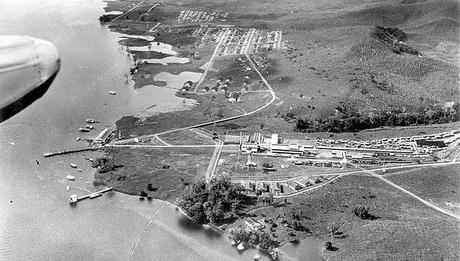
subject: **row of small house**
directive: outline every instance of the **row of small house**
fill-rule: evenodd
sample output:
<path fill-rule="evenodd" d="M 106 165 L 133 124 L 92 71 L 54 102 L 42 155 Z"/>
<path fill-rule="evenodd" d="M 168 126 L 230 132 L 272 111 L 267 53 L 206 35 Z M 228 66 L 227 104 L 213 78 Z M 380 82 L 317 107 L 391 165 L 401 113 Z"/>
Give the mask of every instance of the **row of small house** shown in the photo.
<path fill-rule="evenodd" d="M 435 148 L 442 148 L 446 146 L 460 137 L 460 130 L 453 130 L 453 131 L 434 134 L 405 137 L 386 138 L 363 141 L 344 140 L 342 139 L 337 140 L 327 139 L 323 139 L 317 138 L 316 141 L 317 144 L 328 145 L 340 145 L 345 147 L 360 148 L 385 149 L 414 150 L 418 147 Z"/>
<path fill-rule="evenodd" d="M 229 14 L 224 12 L 213 12 L 209 13 L 205 11 L 204 11 L 183 10 L 180 13 L 178 19 L 177 17 L 177 21 L 178 23 L 191 22 L 193 23 L 198 22 L 205 22 L 212 21 L 216 18 L 227 18 Z"/>
<path fill-rule="evenodd" d="M 242 181 L 238 182 L 244 187 L 246 195 L 254 196 L 261 195 L 265 193 L 272 193 L 275 195 L 287 195 L 309 187 L 312 187 L 318 185 L 331 179 L 331 177 L 319 176 L 314 177 L 299 177 L 291 180 L 285 181 L 269 181 L 271 182 L 263 181 L 253 181 L 255 182 Z"/>

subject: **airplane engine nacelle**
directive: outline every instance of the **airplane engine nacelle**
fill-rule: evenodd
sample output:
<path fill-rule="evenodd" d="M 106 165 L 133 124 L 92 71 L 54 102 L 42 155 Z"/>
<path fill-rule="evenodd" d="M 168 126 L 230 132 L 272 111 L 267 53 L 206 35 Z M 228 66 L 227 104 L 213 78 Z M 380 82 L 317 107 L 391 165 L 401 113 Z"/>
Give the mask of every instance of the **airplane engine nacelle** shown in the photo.
<path fill-rule="evenodd" d="M 0 122 L 4 121 L 22 110 L 39 98 L 46 92 L 59 71 L 60 65 L 60 59 L 58 51 L 54 44 L 45 40 L 24 36 L 13 35 L 11 36 L 0 36 Z"/>

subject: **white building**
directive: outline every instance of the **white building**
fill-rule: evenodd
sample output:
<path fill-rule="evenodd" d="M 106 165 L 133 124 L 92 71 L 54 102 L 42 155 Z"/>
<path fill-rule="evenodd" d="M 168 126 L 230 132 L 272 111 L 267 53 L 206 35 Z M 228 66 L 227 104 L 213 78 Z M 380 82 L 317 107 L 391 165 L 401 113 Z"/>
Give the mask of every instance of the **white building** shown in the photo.
<path fill-rule="evenodd" d="M 112 130 L 108 128 L 106 128 L 102 130 L 96 138 L 94 138 L 92 144 L 98 144 L 102 145 L 106 143 L 110 140 L 112 132 Z"/>

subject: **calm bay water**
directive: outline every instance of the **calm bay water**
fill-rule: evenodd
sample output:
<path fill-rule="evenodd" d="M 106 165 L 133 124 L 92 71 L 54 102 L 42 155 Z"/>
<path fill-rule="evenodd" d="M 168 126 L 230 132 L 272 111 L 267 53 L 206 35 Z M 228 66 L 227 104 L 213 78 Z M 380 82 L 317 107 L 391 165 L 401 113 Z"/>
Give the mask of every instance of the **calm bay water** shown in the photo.
<path fill-rule="evenodd" d="M 87 117 L 98 119 L 101 123 L 96 125 L 96 132 L 106 126 L 113 126 L 114 122 L 124 115 L 136 114 L 153 104 L 156 111 L 166 111 L 177 108 L 183 104 L 182 100 L 174 95 L 174 90 L 150 86 L 134 91 L 127 73 L 133 62 L 124 49 L 117 44 L 120 36 L 101 26 L 97 19 L 103 12 L 104 3 L 99 0 L 26 0 L 18 1 L 0 0 L 0 34 L 24 34 L 49 40 L 55 43 L 60 51 L 62 60 L 61 71 L 51 87 L 44 96 L 26 109 L 6 122 L 0 124 L 0 260 L 251 260 L 256 251 L 252 250 L 240 254 L 231 246 L 225 237 L 210 230 L 190 225 L 175 208 L 161 201 L 141 201 L 137 198 L 119 193 L 109 193 L 98 199 L 83 201 L 73 208 L 68 205 L 68 195 L 73 193 L 82 194 L 98 189 L 92 185 L 93 170 L 81 154 L 44 159 L 43 152 L 84 146 L 74 139 L 82 134 L 77 131 Z M 312 240 L 298 245 L 295 251 L 288 250 L 292 246 L 284 247 L 283 260 L 318 260 L 316 241 Z M 76 176 L 76 181 L 70 182 L 64 178 L 70 174 Z M 76 163 L 82 172 L 70 168 L 69 163 Z M 109 90 L 118 91 L 116 96 L 107 95 Z M 90 137 L 96 135 L 92 133 L 85 136 Z M 65 190 L 68 184 L 71 191 Z"/>

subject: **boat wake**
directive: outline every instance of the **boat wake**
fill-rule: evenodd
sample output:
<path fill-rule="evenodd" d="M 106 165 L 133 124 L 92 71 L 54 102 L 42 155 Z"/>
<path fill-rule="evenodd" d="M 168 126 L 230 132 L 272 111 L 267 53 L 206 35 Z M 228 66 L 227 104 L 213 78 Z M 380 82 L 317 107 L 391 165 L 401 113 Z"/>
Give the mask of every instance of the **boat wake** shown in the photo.
<path fill-rule="evenodd" d="M 136 242 L 133 246 L 131 250 L 131 257 L 133 256 L 136 249 L 138 245 L 141 240 L 143 235 L 148 231 L 155 218 L 166 205 L 169 205 L 169 202 L 165 202 L 152 216 L 143 231 L 138 238 Z"/>

